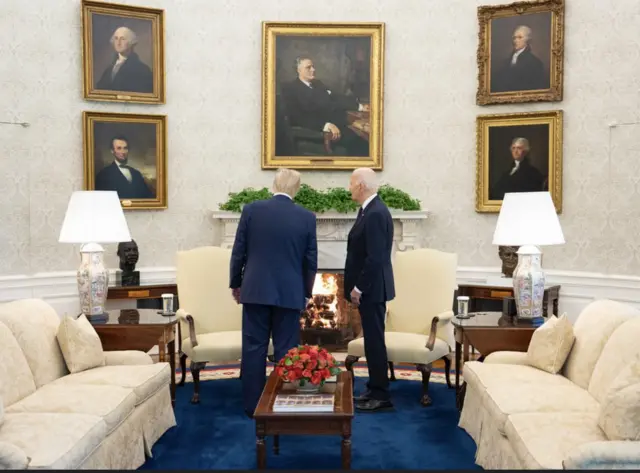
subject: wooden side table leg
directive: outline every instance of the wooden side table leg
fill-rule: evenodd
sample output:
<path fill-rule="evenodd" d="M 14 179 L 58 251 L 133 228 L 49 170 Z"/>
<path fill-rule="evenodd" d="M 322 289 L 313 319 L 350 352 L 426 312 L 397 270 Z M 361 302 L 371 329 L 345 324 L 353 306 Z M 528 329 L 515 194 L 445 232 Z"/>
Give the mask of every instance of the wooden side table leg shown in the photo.
<path fill-rule="evenodd" d="M 164 338 L 165 338 L 165 334 L 163 334 L 162 338 L 159 340 L 158 345 L 158 350 L 159 352 L 158 357 L 158 361 L 161 362 L 165 362 L 166 360 L 166 346 Z"/>
<path fill-rule="evenodd" d="M 351 466 L 351 435 L 346 434 L 342 436 L 341 448 L 342 470 L 349 470 Z"/>
<path fill-rule="evenodd" d="M 175 342 L 175 338 L 167 344 L 169 359 L 169 363 L 171 371 L 171 382 L 170 387 L 172 407 L 175 407 L 176 381 L 176 365 Z"/>

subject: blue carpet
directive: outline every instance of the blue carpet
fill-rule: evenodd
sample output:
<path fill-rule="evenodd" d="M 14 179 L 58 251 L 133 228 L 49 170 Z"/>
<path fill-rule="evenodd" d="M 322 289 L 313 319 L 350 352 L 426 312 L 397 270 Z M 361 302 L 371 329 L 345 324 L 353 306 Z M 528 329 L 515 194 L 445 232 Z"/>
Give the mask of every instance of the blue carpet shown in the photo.
<path fill-rule="evenodd" d="M 415 381 L 399 380 L 391 383 L 392 397 L 395 407 L 394 411 L 369 414 L 357 413 L 353 421 L 352 444 L 352 469 L 481 469 L 474 463 L 475 443 L 457 424 L 459 417 L 455 404 L 455 389 L 448 389 L 445 384 L 432 383 L 429 390 L 434 405 L 424 408 L 419 403 L 422 383 Z M 189 403 L 193 388 L 190 383 L 177 388 L 175 411 L 178 425 L 166 432 L 153 448 L 152 457 L 140 469 L 215 469 L 256 469 L 255 440 L 255 423 L 243 414 L 241 402 L 241 381 L 237 379 L 201 381 L 201 402 L 198 406 Z M 341 469 L 340 438 L 336 436 L 280 436 L 280 455 L 273 455 L 272 438 L 267 438 L 267 468 L 272 469 Z M 361 392 L 367 379 L 356 377 L 356 393 Z"/>

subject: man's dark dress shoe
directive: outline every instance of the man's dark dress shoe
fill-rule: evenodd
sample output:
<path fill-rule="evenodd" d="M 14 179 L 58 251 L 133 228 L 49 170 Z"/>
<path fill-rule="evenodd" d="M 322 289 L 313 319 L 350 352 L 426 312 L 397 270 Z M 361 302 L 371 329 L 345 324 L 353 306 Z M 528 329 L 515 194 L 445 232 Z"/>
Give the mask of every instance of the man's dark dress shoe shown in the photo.
<path fill-rule="evenodd" d="M 367 412 L 371 412 L 392 409 L 394 405 L 389 401 L 384 401 L 373 399 L 369 399 L 367 400 L 358 402 L 355 404 L 355 408 L 360 411 Z"/>
<path fill-rule="evenodd" d="M 354 401 L 355 403 L 367 401 L 370 399 L 370 393 L 366 392 L 354 398 Z"/>

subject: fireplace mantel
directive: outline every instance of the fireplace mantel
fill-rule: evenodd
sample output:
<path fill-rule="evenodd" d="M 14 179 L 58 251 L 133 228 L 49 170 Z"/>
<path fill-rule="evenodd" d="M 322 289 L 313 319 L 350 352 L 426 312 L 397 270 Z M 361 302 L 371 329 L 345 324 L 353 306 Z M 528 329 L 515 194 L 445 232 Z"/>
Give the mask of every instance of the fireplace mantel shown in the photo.
<path fill-rule="evenodd" d="M 356 213 L 325 212 L 317 215 L 317 234 L 319 258 L 319 268 L 325 270 L 336 269 L 343 269 L 346 252 L 346 244 L 349 232 L 356 218 Z M 394 251 L 405 251 L 419 248 L 421 237 L 420 229 L 421 225 L 428 217 L 429 211 L 401 211 L 390 209 L 394 223 Z M 214 210 L 212 216 L 217 225 L 222 226 L 219 240 L 213 244 L 226 248 L 232 248 L 240 217 L 240 213 Z"/>

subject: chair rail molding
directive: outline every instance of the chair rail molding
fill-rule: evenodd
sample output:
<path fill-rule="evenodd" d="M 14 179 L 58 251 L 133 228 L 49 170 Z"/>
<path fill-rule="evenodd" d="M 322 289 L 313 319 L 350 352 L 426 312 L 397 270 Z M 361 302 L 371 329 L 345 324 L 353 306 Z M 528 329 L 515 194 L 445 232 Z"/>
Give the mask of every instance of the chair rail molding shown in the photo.
<path fill-rule="evenodd" d="M 559 305 L 559 313 L 566 313 L 571 321 L 575 321 L 583 307 L 596 299 L 610 299 L 629 304 L 640 308 L 640 277 L 629 275 L 621 275 L 555 270 L 546 270 L 547 283 L 561 285 Z M 0 303 L 25 298 L 40 298 L 51 304 L 61 317 L 67 314 L 76 314 L 80 311 L 76 275 L 76 271 L 60 271 L 62 272 L 39 273 L 31 275 L 22 275 L 0 276 Z M 501 280 L 507 282 L 501 276 L 499 267 L 483 267 L 459 266 L 457 272 L 457 283 L 494 283 Z M 140 268 L 141 284 L 175 283 L 175 267 L 156 267 L 154 268 Z M 117 304 L 127 309 L 124 305 L 135 301 L 108 301 L 109 304 Z M 115 280 L 115 268 L 110 275 L 110 280 Z"/>

